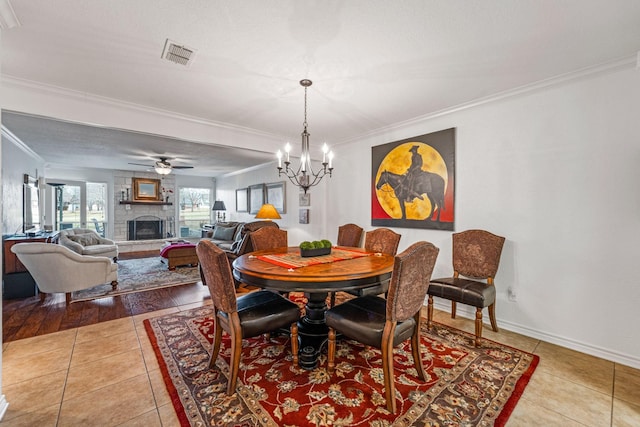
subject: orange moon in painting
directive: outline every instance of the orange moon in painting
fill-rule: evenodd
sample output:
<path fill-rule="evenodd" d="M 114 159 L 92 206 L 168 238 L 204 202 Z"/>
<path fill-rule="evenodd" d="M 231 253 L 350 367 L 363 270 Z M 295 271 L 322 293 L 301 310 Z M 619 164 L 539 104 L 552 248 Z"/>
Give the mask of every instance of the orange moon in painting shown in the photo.
<path fill-rule="evenodd" d="M 412 157 L 414 150 L 422 159 L 421 170 L 436 174 L 443 178 L 445 183 L 449 182 L 446 164 L 440 153 L 429 145 L 421 142 L 408 142 L 397 146 L 386 155 L 380 164 L 374 182 L 379 183 L 385 171 L 398 175 L 406 175 L 412 165 Z M 419 220 L 426 220 L 434 208 L 426 194 L 414 194 L 409 201 L 399 199 L 389 184 L 385 184 L 376 189 L 376 195 L 379 203 L 383 210 L 393 219 L 402 219 L 401 203 L 405 203 L 405 209 L 406 219 Z"/>

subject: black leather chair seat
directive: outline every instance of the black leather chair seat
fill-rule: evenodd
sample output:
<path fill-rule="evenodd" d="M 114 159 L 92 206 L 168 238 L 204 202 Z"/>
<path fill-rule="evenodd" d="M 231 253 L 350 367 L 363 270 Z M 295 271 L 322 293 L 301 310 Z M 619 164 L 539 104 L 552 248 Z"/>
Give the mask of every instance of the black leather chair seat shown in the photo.
<path fill-rule="evenodd" d="M 239 317 L 243 332 L 243 338 L 248 338 L 262 334 L 266 331 L 274 331 L 281 328 L 289 328 L 290 325 L 298 320 L 300 313 L 299 307 L 294 303 L 281 297 L 280 295 L 270 291 L 263 290 L 246 294 L 237 298 L 237 308 Z M 220 313 L 222 316 L 227 314 Z"/>
<path fill-rule="evenodd" d="M 439 279 L 433 279 L 430 283 L 428 290 L 428 294 L 434 296 L 443 298 L 464 304 L 482 308 L 487 307 L 495 302 L 496 291 L 495 286 L 482 282 L 464 278 L 441 278 Z"/>
<path fill-rule="evenodd" d="M 385 299 L 374 296 L 365 296 L 347 301 L 334 307 L 326 312 L 325 319 L 327 326 L 338 330 L 345 336 L 371 346 L 379 347 L 381 341 L 386 319 L 386 303 Z M 414 318 L 411 318 L 403 322 L 398 323 L 395 330 L 393 345 L 396 346 L 407 339 L 411 338 L 415 324 Z"/>

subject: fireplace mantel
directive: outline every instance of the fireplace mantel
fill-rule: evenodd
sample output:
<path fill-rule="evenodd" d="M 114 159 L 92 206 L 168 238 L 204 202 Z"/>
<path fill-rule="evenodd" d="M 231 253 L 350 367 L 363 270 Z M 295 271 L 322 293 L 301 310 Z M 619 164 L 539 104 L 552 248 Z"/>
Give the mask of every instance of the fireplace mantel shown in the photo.
<path fill-rule="evenodd" d="M 166 205 L 170 206 L 174 204 L 171 202 L 148 201 L 120 201 L 119 204 L 124 205 Z"/>

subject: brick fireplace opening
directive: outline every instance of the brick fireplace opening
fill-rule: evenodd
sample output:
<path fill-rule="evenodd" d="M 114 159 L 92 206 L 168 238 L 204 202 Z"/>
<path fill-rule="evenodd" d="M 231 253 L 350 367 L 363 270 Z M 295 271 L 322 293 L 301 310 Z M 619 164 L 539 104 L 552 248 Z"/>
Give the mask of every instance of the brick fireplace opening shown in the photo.
<path fill-rule="evenodd" d="M 140 216 L 131 220 L 127 221 L 127 240 L 142 240 L 161 239 L 165 238 L 165 221 L 159 217 L 147 215 L 148 216 Z"/>

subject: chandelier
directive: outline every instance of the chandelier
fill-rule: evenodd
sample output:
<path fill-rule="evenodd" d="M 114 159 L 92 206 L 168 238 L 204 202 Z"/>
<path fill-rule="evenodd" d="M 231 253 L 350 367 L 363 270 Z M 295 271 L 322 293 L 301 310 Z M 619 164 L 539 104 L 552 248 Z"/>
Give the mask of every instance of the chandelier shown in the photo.
<path fill-rule="evenodd" d="M 291 146 L 288 142 L 284 149 L 286 157 L 284 161 L 284 171 L 282 166 L 283 160 L 283 154 L 279 149 L 277 153 L 278 163 L 278 176 L 285 174 L 293 184 L 303 189 L 305 195 L 309 188 L 318 184 L 327 173 L 331 177 L 333 168 L 332 166 L 333 152 L 329 150 L 327 144 L 323 144 L 322 151 L 323 151 L 322 168 L 315 173 L 312 167 L 310 151 L 309 150 L 309 139 L 310 135 L 307 131 L 307 88 L 312 85 L 312 81 L 307 79 L 300 80 L 300 85 L 304 87 L 304 117 L 302 137 L 302 147 L 300 159 L 300 164 L 296 170 L 291 168 L 290 155 Z"/>

